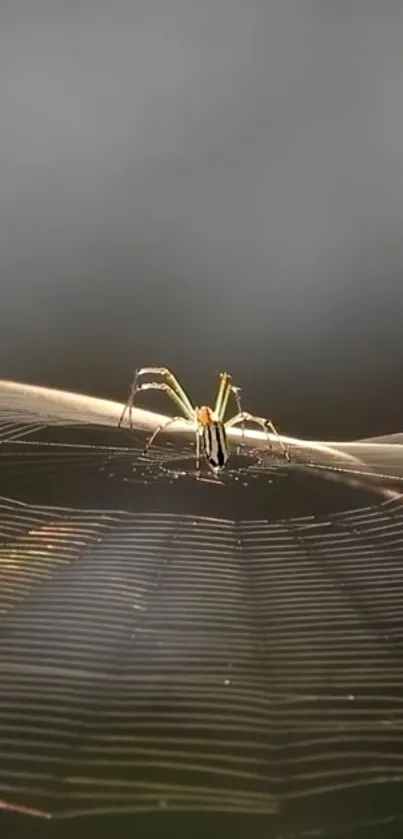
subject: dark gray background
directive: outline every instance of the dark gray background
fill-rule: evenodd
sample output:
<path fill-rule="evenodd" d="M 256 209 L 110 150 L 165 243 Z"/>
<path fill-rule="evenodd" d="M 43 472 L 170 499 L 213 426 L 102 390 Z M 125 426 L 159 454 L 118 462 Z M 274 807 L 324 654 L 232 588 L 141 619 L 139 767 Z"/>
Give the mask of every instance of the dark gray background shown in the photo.
<path fill-rule="evenodd" d="M 299 0 L 113 0 L 3 1 L 0 10 L 0 376 L 73 389 L 120 400 L 126 396 L 133 365 L 157 363 L 174 367 L 196 401 L 212 400 L 217 370 L 229 368 L 243 388 L 246 407 L 271 416 L 286 433 L 328 436 L 364 436 L 403 428 L 401 388 L 403 297 L 402 262 L 403 178 L 403 8 L 399 2 Z"/>

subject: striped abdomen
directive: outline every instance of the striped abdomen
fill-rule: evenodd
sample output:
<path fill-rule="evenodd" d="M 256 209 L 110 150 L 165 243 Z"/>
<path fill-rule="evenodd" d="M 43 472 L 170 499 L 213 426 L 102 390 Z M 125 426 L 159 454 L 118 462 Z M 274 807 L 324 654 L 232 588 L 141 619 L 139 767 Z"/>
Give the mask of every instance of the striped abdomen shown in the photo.
<path fill-rule="evenodd" d="M 201 437 L 204 454 L 210 466 L 214 469 L 222 469 L 227 463 L 229 456 L 229 452 L 226 432 L 223 422 L 213 421 L 201 427 Z"/>

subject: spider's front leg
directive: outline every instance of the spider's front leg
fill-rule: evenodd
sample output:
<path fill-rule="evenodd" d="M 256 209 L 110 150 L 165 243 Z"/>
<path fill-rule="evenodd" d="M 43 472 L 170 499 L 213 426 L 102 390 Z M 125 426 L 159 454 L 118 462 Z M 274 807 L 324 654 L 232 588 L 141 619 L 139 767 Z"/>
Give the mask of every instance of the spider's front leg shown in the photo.
<path fill-rule="evenodd" d="M 143 367 L 138 369 L 135 374 L 133 383 L 138 382 L 140 378 L 146 375 L 156 375 L 161 376 L 167 386 L 167 392 L 172 394 L 175 393 L 176 400 L 187 417 L 193 416 L 194 408 L 186 392 L 175 375 L 167 367 L 159 367 L 152 366 L 148 367 Z"/>
<path fill-rule="evenodd" d="M 133 380 L 128 401 L 125 405 L 118 423 L 118 428 L 122 424 L 126 411 L 129 410 L 129 426 L 131 431 L 133 429 L 132 412 L 135 397 L 140 391 L 149 390 L 159 390 L 165 392 L 176 404 L 183 412 L 184 416 L 187 420 L 193 421 L 194 417 L 194 408 L 188 408 L 187 402 L 185 403 L 180 392 L 179 392 L 166 382 L 145 382 L 139 383 L 138 378 L 138 374 L 136 374 Z"/>
<path fill-rule="evenodd" d="M 230 396 L 233 395 L 236 404 L 237 416 L 243 416 L 244 413 L 242 409 L 241 398 L 241 388 L 232 383 L 232 377 L 227 373 L 222 373 L 220 376 L 220 384 L 217 396 L 214 412 L 216 419 L 225 425 L 224 420 Z M 245 436 L 245 420 L 242 418 L 242 435 Z M 237 445 L 237 454 L 239 454 L 241 449 L 240 445 Z"/>

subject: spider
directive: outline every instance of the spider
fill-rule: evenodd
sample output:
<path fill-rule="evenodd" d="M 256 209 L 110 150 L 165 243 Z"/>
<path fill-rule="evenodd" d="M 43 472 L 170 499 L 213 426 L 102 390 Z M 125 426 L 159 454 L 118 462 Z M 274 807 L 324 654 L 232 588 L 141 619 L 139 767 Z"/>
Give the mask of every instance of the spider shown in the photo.
<path fill-rule="evenodd" d="M 214 409 L 207 406 L 195 407 L 192 403 L 176 377 L 170 370 L 164 367 L 142 367 L 135 372 L 128 399 L 118 422 L 118 428 L 122 425 L 126 412 L 129 411 L 129 428 L 133 429 L 132 410 L 136 395 L 141 391 L 150 389 L 164 391 L 180 408 L 182 416 L 174 416 L 155 429 L 145 446 L 144 453 L 148 451 L 159 433 L 175 422 L 186 420 L 196 432 L 196 471 L 200 473 L 200 453 L 201 449 L 209 466 L 216 475 L 225 467 L 229 458 L 229 448 L 226 430 L 238 424 L 242 424 L 243 434 L 245 430 L 245 421 L 252 422 L 261 427 L 266 434 L 269 443 L 269 430 L 275 435 L 286 461 L 290 462 L 290 455 L 271 420 L 255 416 L 241 409 L 240 388 L 233 385 L 231 375 L 225 372 L 220 374 L 220 380 Z M 225 415 L 231 393 L 235 399 L 237 412 L 225 421 Z M 157 375 L 162 377 L 162 381 L 141 382 L 143 375 Z"/>

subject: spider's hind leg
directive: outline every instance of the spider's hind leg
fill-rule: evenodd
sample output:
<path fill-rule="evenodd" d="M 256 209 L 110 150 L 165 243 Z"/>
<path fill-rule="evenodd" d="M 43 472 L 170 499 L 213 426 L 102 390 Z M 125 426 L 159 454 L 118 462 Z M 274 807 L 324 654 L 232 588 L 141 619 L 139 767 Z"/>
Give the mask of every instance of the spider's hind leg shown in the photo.
<path fill-rule="evenodd" d="M 139 377 L 138 371 L 135 371 L 133 377 L 132 383 L 130 387 L 129 395 L 118 421 L 117 428 L 120 428 L 123 422 L 125 415 L 128 410 L 129 413 L 129 426 L 130 430 L 133 430 L 132 415 L 132 410 L 135 398 L 136 395 L 139 389 L 138 383 Z"/>
<path fill-rule="evenodd" d="M 196 472 L 198 478 L 200 475 L 200 434 L 199 429 L 196 429 Z"/>
<path fill-rule="evenodd" d="M 241 425 L 243 441 L 244 446 L 244 442 L 246 430 L 245 421 L 246 415 L 242 408 L 241 395 L 242 390 L 239 386 L 231 385 L 231 392 L 233 393 L 237 408 L 238 415 L 243 418 L 241 420 Z M 241 452 L 241 446 L 237 444 L 237 448 L 236 450 L 238 456 Z"/>
<path fill-rule="evenodd" d="M 277 430 L 272 422 L 262 417 L 258 417 L 245 411 L 241 411 L 233 417 L 229 419 L 225 425 L 227 429 L 237 424 L 242 423 L 243 429 L 243 434 L 245 434 L 244 425 L 246 421 L 252 422 L 260 426 L 266 435 L 267 442 L 271 450 L 273 450 L 272 444 L 269 438 L 269 432 L 270 430 L 277 440 L 282 451 L 282 453 L 287 462 L 291 462 L 291 458 L 288 449 L 284 444 Z"/>
<path fill-rule="evenodd" d="M 177 416 L 168 420 L 164 423 L 157 426 L 147 442 L 144 448 L 142 453 L 143 455 L 147 453 L 155 441 L 155 440 L 159 434 L 167 429 L 167 427 L 178 421 L 184 422 L 184 417 Z"/>
<path fill-rule="evenodd" d="M 288 448 L 283 442 L 277 430 L 272 421 L 266 419 L 266 425 L 271 431 L 275 436 L 282 450 L 283 455 L 287 462 L 291 463 L 291 456 Z"/>

